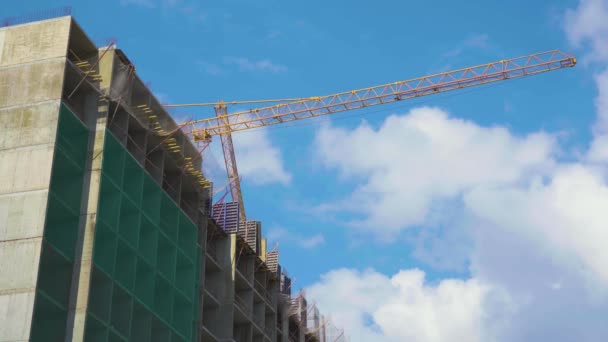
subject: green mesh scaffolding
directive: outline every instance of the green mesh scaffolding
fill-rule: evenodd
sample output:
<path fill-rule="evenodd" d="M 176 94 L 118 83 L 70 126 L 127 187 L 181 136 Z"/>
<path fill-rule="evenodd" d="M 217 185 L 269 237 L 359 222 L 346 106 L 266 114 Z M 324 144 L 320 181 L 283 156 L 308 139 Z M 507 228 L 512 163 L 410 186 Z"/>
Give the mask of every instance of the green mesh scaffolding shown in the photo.
<path fill-rule="evenodd" d="M 38 279 L 30 341 L 64 341 L 68 312 L 69 298 L 74 265 L 76 243 L 80 217 L 84 177 L 88 146 L 88 129 L 63 103 L 60 107 L 50 184 Z"/>
<path fill-rule="evenodd" d="M 110 132 L 106 131 L 105 138 L 97 219 L 93 253 L 93 265 L 85 332 L 85 341 L 194 341 L 199 317 L 200 257 L 202 253 L 197 241 L 197 227 L 116 139 Z"/>

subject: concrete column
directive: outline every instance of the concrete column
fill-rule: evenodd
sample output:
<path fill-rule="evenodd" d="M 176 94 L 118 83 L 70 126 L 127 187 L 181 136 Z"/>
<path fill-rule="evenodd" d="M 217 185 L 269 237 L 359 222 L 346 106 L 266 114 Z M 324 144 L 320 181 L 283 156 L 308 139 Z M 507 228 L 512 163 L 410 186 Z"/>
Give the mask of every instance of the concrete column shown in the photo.
<path fill-rule="evenodd" d="M 223 298 L 220 299 L 219 318 L 220 316 L 217 337 L 221 339 L 229 339 L 233 337 L 234 307 L 234 286 L 236 263 L 237 244 L 236 243 L 236 235 L 229 235 L 226 239 L 221 240 L 222 242 L 219 247 L 223 244 L 223 248 L 221 250 L 228 253 L 221 255 L 218 261 L 224 266 L 224 278 L 225 290 Z"/>
<path fill-rule="evenodd" d="M 65 70 L 65 62 L 70 26 L 70 18 L 66 17 L 31 24 L 0 28 L 0 275 L 0 341 L 28 341 L 30 335 L 46 212 L 59 108 Z"/>
<path fill-rule="evenodd" d="M 92 131 L 89 137 L 89 151 L 85 176 L 84 193 L 86 206 L 83 213 L 84 217 L 81 221 L 79 232 L 73 281 L 71 292 L 70 309 L 68 320 L 68 332 L 66 338 L 66 342 L 70 341 L 79 342 L 84 340 L 85 321 L 89 295 L 93 252 L 98 202 L 100 185 L 103 150 L 108 110 L 108 106 L 98 102 L 99 96 L 95 93 L 91 93 L 86 100 L 85 123 Z"/>
<path fill-rule="evenodd" d="M 283 331 L 282 338 L 281 342 L 289 342 L 289 303 L 285 300 L 283 300 L 280 305 L 283 307 L 281 316 L 280 318 L 282 322 Z"/>

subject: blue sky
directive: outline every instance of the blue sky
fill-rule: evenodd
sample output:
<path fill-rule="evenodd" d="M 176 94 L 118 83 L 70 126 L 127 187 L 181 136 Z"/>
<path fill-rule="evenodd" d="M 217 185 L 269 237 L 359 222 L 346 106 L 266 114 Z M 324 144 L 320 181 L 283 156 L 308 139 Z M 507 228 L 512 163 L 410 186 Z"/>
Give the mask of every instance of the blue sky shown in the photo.
<path fill-rule="evenodd" d="M 246 1 L 133 0 L 83 1 L 73 7 L 75 18 L 98 45 L 113 37 L 135 64 L 139 75 L 163 101 L 175 103 L 313 96 L 349 90 L 552 49 L 575 53 L 581 62 L 574 68 L 507 82 L 258 131 L 234 134 L 248 217 L 262 221 L 265 234 L 280 245 L 281 261 L 296 279 L 295 288 L 307 288 L 323 310 L 334 312 L 337 322 L 350 329 L 353 340 L 442 341 L 458 335 L 464 340 L 555 340 L 586 337 L 590 342 L 608 338 L 600 316 L 608 312 L 608 278 L 596 260 L 608 261 L 607 253 L 592 243 L 607 235 L 596 225 L 608 222 L 603 210 L 588 212 L 606 203 L 605 162 L 601 150 L 606 125 L 602 119 L 602 80 L 608 59 L 607 1 L 438 1 L 323 1 Z M 52 1 L 33 0 L 3 5 L 4 13 L 15 16 L 34 8 L 53 8 Z M 177 118 L 212 116 L 211 108 L 174 111 Z M 397 316 L 432 328 L 407 329 L 389 319 Z M 442 321 L 455 317 L 469 317 L 437 328 L 419 320 Z M 574 305 L 573 313 L 588 320 L 574 320 L 561 312 L 560 305 Z M 214 147 L 207 159 L 211 168 L 222 163 L 222 157 Z M 326 294 L 343 285 L 345 296 L 336 299 Z M 412 304 L 398 310 L 386 303 L 392 302 Z M 450 296 L 462 311 L 447 309 Z M 368 295 L 373 303 L 353 299 Z M 560 290 L 559 300 L 548 295 Z M 228 107 L 233 111 L 250 107 Z"/>

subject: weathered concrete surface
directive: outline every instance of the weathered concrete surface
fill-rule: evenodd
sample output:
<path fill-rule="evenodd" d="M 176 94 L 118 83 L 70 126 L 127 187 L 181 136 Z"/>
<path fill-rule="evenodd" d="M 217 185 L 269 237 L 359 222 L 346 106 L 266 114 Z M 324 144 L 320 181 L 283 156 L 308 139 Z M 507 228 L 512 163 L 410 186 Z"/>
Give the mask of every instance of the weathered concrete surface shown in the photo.
<path fill-rule="evenodd" d="M 46 205 L 47 205 L 48 191 L 45 189 L 43 190 L 19 193 L 16 194 L 12 193 L 0 195 L 0 241 L 26 239 L 38 237 L 42 235 L 44 226 Z"/>
<path fill-rule="evenodd" d="M 11 271 L 11 277 L 0 277 L 0 288 L 7 289 L 13 289 L 17 291 L 21 289 L 30 289 L 35 287 L 37 275 L 27 271 L 31 269 L 31 265 L 35 264 L 40 255 L 40 238 L 36 238 L 29 240 L 24 239 L 4 244 L 0 250 L 0 259 L 3 260 L 3 265 L 11 265 L 4 270 Z M 39 243 L 31 243 L 33 240 Z"/>
<path fill-rule="evenodd" d="M 31 146 L 0 151 L 0 189 L 0 194 L 17 193 L 36 190 L 48 189 L 50 178 L 50 172 L 54 151 L 54 145 L 45 144 L 47 145 Z"/>
<path fill-rule="evenodd" d="M 53 144 L 55 139 L 59 106 L 59 101 L 50 101 L 34 105 L 28 105 L 0 108 L 0 146 L 0 150 L 26 146 L 46 144 Z"/>
<path fill-rule="evenodd" d="M 7 31 L 5 28 L 4 30 L 0 30 L 0 67 L 2 64 L 2 57 L 4 50 L 5 41 L 6 31 Z"/>
<path fill-rule="evenodd" d="M 59 103 L 61 97 L 70 24 L 70 18 L 62 18 L 43 22 L 0 29 L 0 323 L 0 341 L 25 341 L 29 340 L 47 202 L 57 123 Z"/>
<path fill-rule="evenodd" d="M 54 59 L 44 62 L 39 62 L 9 67 L 0 67 L 0 108 L 30 104 L 57 99 L 61 97 L 63 86 L 63 81 L 65 66 L 65 60 L 58 60 Z"/>
<path fill-rule="evenodd" d="M 0 319 L 3 323 L 0 332 L 0 341 L 16 341 L 14 342 L 28 341 L 29 337 L 32 317 L 32 311 L 35 295 L 35 291 L 28 291 L 19 293 L 8 293 L 0 296 Z"/>
<path fill-rule="evenodd" d="M 82 208 L 79 233 L 78 240 L 83 242 L 77 248 L 77 254 L 71 294 L 67 332 L 66 340 L 77 342 L 84 341 L 86 315 L 88 306 L 93 258 L 93 252 L 101 176 L 101 171 L 108 107 L 98 104 L 98 94 L 90 94 L 87 98 L 84 115 L 87 127 L 94 133 L 89 136 L 89 147 L 84 187 L 86 196 L 86 206 Z"/>
<path fill-rule="evenodd" d="M 71 22 L 71 17 L 60 18 L 42 21 L 29 24 L 4 28 L 0 30 L 0 67 L 20 64 L 67 56 L 68 40 Z"/>

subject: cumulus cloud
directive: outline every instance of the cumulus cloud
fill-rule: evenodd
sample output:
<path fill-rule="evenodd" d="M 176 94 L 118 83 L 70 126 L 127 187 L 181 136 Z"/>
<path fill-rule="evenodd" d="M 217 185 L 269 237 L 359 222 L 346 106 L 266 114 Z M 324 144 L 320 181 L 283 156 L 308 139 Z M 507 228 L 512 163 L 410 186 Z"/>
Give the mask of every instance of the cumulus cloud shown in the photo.
<path fill-rule="evenodd" d="M 608 1 L 604 0 L 581 0 L 578 6 L 574 9 L 568 9 L 565 14 L 565 31 L 568 38 L 575 46 L 580 47 L 585 44 L 589 44 L 590 50 L 590 54 L 586 57 L 593 61 L 608 61 Z"/>
<path fill-rule="evenodd" d="M 499 341 L 536 341 L 540 340 L 563 341 L 605 341 L 608 337 L 608 329 L 605 318 L 608 313 L 608 284 L 607 279 L 608 251 L 602 246 L 607 237 L 608 216 L 604 213 L 608 198 L 608 186 L 599 169 L 583 164 L 560 165 L 546 181 L 533 182 L 527 186 L 512 186 L 480 187 L 465 194 L 466 209 L 474 218 L 469 229 L 476 246 L 470 256 L 472 276 L 503 290 L 508 296 L 513 310 L 506 313 L 501 305 L 489 305 L 484 308 L 489 326 L 493 322 L 503 322 Z"/>
<path fill-rule="evenodd" d="M 608 239 L 608 187 L 600 170 L 580 165 L 564 165 L 557 170 L 548 184 L 534 183 L 525 188 L 513 187 L 480 187 L 466 194 L 465 201 L 468 208 L 494 230 L 516 235 L 522 239 L 531 240 L 548 255 L 553 255 L 556 263 L 567 266 L 572 270 L 580 273 L 581 278 L 592 278 L 592 283 L 608 290 L 608 251 L 605 247 L 605 243 Z"/>
<path fill-rule="evenodd" d="M 286 171 L 283 162 L 281 153 L 277 146 L 273 145 L 265 129 L 258 129 L 245 132 L 238 132 L 233 134 L 233 139 L 239 174 L 243 176 L 245 180 L 250 180 L 257 185 L 263 185 L 275 183 L 286 185 L 291 182 L 291 174 Z"/>
<path fill-rule="evenodd" d="M 593 128 L 594 138 L 588 152 L 588 159 L 592 162 L 608 162 L 608 156 L 608 0 L 581 0 L 576 8 L 567 10 L 565 14 L 565 31 L 568 38 L 575 47 L 588 47 L 585 57 L 587 62 L 596 64 L 603 70 L 595 75 L 595 80 L 598 90 L 596 102 L 597 120 Z"/>
<path fill-rule="evenodd" d="M 608 67 L 603 71 L 595 76 L 595 80 L 598 90 L 598 94 L 595 102 L 597 114 L 597 119 L 593 128 L 594 138 L 588 153 L 588 158 L 593 162 L 603 162 L 608 161 Z M 608 47 L 608 39 L 606 43 Z M 608 22 L 608 15 L 606 18 Z"/>
<path fill-rule="evenodd" d="M 482 127 L 470 122 L 451 118 L 446 113 L 436 109 L 423 108 L 402 116 L 391 116 L 376 131 L 365 124 L 351 131 L 329 127 L 322 130 L 318 139 L 324 163 L 360 184 L 354 192 L 372 188 L 375 201 L 363 202 L 356 195 L 351 198 L 352 203 L 371 205 L 373 209 L 363 210 L 362 221 L 375 233 L 385 224 L 396 222 L 404 227 L 415 222 L 424 227 L 437 224 L 447 229 L 462 229 L 463 235 L 440 234 L 432 237 L 439 243 L 439 251 L 431 249 L 430 253 L 449 253 L 440 257 L 449 259 L 452 250 L 462 255 L 461 245 L 470 241 L 472 246 L 464 250 L 469 262 L 468 276 L 465 280 L 444 279 L 433 285 L 411 281 L 404 284 L 417 284 L 420 293 L 430 296 L 425 302 L 404 300 L 401 292 L 389 287 L 385 283 L 395 286 L 397 276 L 385 277 L 374 272 L 340 271 L 343 280 L 338 282 L 334 273 L 324 276 L 312 289 L 332 282 L 341 293 L 346 284 L 369 283 L 378 290 L 372 290 L 363 285 L 355 286 L 348 298 L 323 299 L 321 291 L 314 292 L 327 307 L 342 324 L 354 330 L 354 341 L 450 341 L 457 335 L 459 340 L 506 341 L 570 341 L 574 340 L 601 341 L 608 339 L 608 271 L 608 250 L 603 246 L 608 239 L 608 184 L 605 167 L 585 161 L 566 163 L 554 160 L 553 154 L 559 147 L 551 135 L 542 132 L 520 137 L 501 127 Z M 455 325 L 447 335 L 442 333 L 448 319 L 438 319 L 436 307 L 445 307 L 439 289 L 453 281 L 461 286 L 451 286 L 455 293 L 476 287 L 479 291 L 473 306 L 464 293 L 453 297 L 455 302 L 471 309 L 449 322 Z M 415 194 L 424 198 L 423 214 L 414 220 L 406 214 Z M 373 202 L 389 203 L 382 198 L 399 199 L 397 203 L 387 207 L 379 217 Z M 340 144 L 344 141 L 370 153 L 366 157 Z M 357 304 L 358 295 L 378 302 L 377 306 L 367 303 Z M 434 202 L 443 202 L 446 198 L 452 199 L 433 213 Z M 374 178 L 390 181 L 385 187 L 375 185 Z M 336 210 L 351 210 L 345 199 Z M 395 193 L 399 191 L 413 193 L 412 198 Z M 404 327 L 407 320 L 420 329 Z M 342 312 L 339 303 L 346 305 Z"/>
<path fill-rule="evenodd" d="M 482 337 L 483 306 L 488 290 L 485 285 L 476 280 L 463 280 L 451 279 L 443 280 L 435 285 L 425 283 L 425 273 L 417 269 L 400 271 L 390 278 L 373 270 L 359 271 L 348 269 L 338 269 L 323 275 L 318 283 L 307 289 L 307 295 L 316 302 L 320 310 L 332 313 L 332 319 L 335 324 L 344 328 L 353 341 L 482 341 L 488 341 Z"/>
<path fill-rule="evenodd" d="M 390 277 L 374 271 L 338 270 L 327 273 L 307 291 L 309 296 L 317 301 L 320 309 L 331 313 L 335 322 L 345 327 L 354 341 L 560 341 L 603 341 L 608 339 L 608 277 L 608 250 L 604 246 L 608 238 L 608 186 L 604 169 L 578 163 L 557 165 L 551 173 L 524 183 L 482 184 L 463 191 L 462 221 L 452 223 L 466 230 L 475 245 L 469 253 L 470 262 L 469 275 L 464 279 L 443 279 L 432 283 L 424 282 L 424 272 L 417 270 L 403 270 Z"/>
<path fill-rule="evenodd" d="M 450 199 L 475 186 L 483 184 L 513 184 L 523 180 L 532 172 L 546 172 L 553 164 L 551 156 L 555 149 L 555 142 L 552 136 L 541 132 L 521 137 L 515 136 L 503 127 L 482 127 L 472 122 L 451 117 L 442 109 L 426 107 L 411 110 L 407 115 L 395 115 L 388 117 L 377 130 L 364 123 L 352 131 L 326 125 L 319 131 L 315 142 L 320 159 L 325 166 L 336 169 L 345 177 L 361 180 L 360 184 L 349 197 L 337 203 L 327 203 L 320 206 L 320 210 L 331 212 L 345 211 L 362 217 L 351 223 L 360 227 L 373 227 L 374 231 L 390 234 L 411 226 L 425 222 L 434 201 Z"/>
<path fill-rule="evenodd" d="M 394 232 L 411 225 L 450 227 L 463 230 L 463 235 L 434 235 L 441 255 L 450 245 L 461 246 L 463 241 L 472 243 L 465 251 L 468 262 L 468 275 L 462 280 L 446 279 L 430 284 L 415 270 L 403 270 L 390 277 L 372 271 L 338 270 L 324 275 L 308 294 L 317 299 L 321 308 L 336 312 L 334 319 L 352 330 L 353 341 L 453 341 L 608 341 L 608 249 L 603 246 L 608 239 L 608 182 L 605 163 L 608 157 L 608 1 L 582 0 L 578 7 L 566 12 L 565 26 L 568 37 L 573 44 L 588 47 L 587 63 L 600 71 L 594 75 L 598 90 L 596 101 L 597 120 L 593 125 L 593 138 L 586 156 L 577 161 L 566 163 L 555 158 L 559 145 L 552 135 L 542 132 L 520 136 L 502 127 L 482 127 L 474 123 L 456 119 L 436 108 L 415 109 L 406 115 L 389 117 L 377 130 L 363 124 L 352 131 L 328 126 L 320 131 L 316 141 L 323 163 L 358 184 L 351 195 L 338 203 L 324 204 L 324 210 L 339 212 L 360 210 L 359 225 L 375 231 L 387 226 Z M 446 208 L 461 213 L 438 220 L 433 207 Z M 400 274 L 415 274 L 402 282 L 396 280 Z M 432 259 L 438 251 L 431 248 L 424 257 Z M 452 300 L 457 308 L 450 311 Z M 330 286 L 341 290 L 331 292 Z"/>
<path fill-rule="evenodd" d="M 232 133 L 233 144 L 238 171 L 243 184 L 261 186 L 274 184 L 289 185 L 293 176 L 286 170 L 280 148 L 273 143 L 265 127 L 252 130 Z M 220 192 L 216 196 L 224 196 L 228 191 L 228 182 L 220 137 L 216 136 L 210 146 L 203 151 L 203 167 L 206 177 L 214 183 L 214 188 Z"/>

